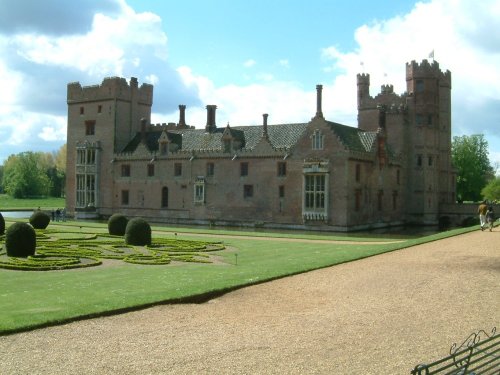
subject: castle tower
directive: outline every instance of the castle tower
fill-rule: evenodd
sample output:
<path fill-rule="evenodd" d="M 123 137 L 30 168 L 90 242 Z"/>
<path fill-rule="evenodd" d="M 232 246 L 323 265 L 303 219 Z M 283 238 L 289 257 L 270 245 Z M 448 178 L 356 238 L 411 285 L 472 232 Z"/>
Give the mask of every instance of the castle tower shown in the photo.
<path fill-rule="evenodd" d="M 414 61 L 406 64 L 406 76 L 408 96 L 406 100 L 408 111 L 408 125 L 410 133 L 407 158 L 408 170 L 408 202 L 410 202 L 408 213 L 418 221 L 422 221 L 426 223 L 435 223 L 439 216 L 439 205 L 443 203 L 450 203 L 455 201 L 454 173 L 451 162 L 451 71 L 442 72 L 435 60 L 431 65 L 426 59 L 419 64 Z"/>
<path fill-rule="evenodd" d="M 368 74 L 363 73 L 357 75 L 357 104 L 358 110 L 363 107 L 363 106 L 366 102 L 366 100 L 370 97 L 369 93 L 370 83 L 370 75 Z"/>
<path fill-rule="evenodd" d="M 101 85 L 82 87 L 79 82 L 68 84 L 67 89 L 68 119 L 67 130 L 67 159 L 66 206 L 69 214 L 73 215 L 76 209 L 99 210 L 100 201 L 111 201 L 106 195 L 110 195 L 112 191 L 112 162 L 114 153 L 121 151 L 136 132 L 140 131 L 142 117 L 150 122 L 153 93 L 153 85 L 145 84 L 138 87 L 137 78 L 131 78 L 129 85 L 125 79 L 116 77 L 104 79 Z"/>

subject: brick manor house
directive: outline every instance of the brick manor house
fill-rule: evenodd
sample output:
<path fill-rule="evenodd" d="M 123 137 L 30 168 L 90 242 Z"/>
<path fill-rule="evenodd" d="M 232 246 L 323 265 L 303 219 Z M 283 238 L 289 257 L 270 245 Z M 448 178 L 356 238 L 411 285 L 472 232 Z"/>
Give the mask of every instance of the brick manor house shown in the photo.
<path fill-rule="evenodd" d="M 238 225 L 344 231 L 399 225 L 406 223 L 436 224 L 441 214 L 440 205 L 455 203 L 455 172 L 451 163 L 451 72 L 441 72 L 438 62 L 406 63 L 407 92 L 395 95 L 392 85 L 383 85 L 379 94 L 373 98 L 369 93 L 370 74 L 357 74 L 358 128 L 325 120 L 322 110 L 322 85 L 317 86 L 316 113 L 308 123 L 268 124 L 268 114 L 263 115 L 262 123 L 249 126 L 216 126 L 216 105 L 207 105 L 207 123 L 202 129 L 186 124 L 186 106 L 179 105 L 179 123 L 149 124 L 153 100 L 153 85 L 138 85 L 137 78 L 105 78 L 100 85 L 83 87 L 78 83 L 69 83 L 67 89 L 68 116 L 67 141 L 67 214 L 82 217 L 90 215 L 105 217 L 121 212 L 129 217 L 139 216 L 158 223 Z"/>

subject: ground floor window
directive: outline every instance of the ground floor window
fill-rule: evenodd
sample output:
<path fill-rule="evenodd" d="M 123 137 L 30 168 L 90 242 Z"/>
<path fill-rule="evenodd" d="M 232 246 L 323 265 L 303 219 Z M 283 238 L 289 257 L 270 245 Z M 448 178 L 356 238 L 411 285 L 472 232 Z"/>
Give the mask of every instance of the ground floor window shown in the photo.
<path fill-rule="evenodd" d="M 122 190 L 121 193 L 121 204 L 124 205 L 128 205 L 129 203 L 129 190 Z"/>
<path fill-rule="evenodd" d="M 96 194 L 96 176 L 93 174 L 77 174 L 76 179 L 77 190 L 76 191 L 76 206 L 79 208 L 94 206 L 96 201 L 95 192 Z"/>
<path fill-rule="evenodd" d="M 326 179 L 324 174 L 317 175 L 305 175 L 305 203 L 304 205 L 307 211 L 324 211 L 325 205 L 325 197 L 326 193 L 325 188 L 325 181 Z"/>
<path fill-rule="evenodd" d="M 205 203 L 205 181 L 203 178 L 199 178 L 195 181 L 194 188 L 194 203 L 202 204 Z"/>
<path fill-rule="evenodd" d="M 244 185 L 243 188 L 243 197 L 246 198 L 252 198 L 253 196 L 253 185 Z"/>
<path fill-rule="evenodd" d="M 323 173 L 316 173 L 312 174 L 304 174 L 303 211 L 303 215 L 306 220 L 326 220 L 327 216 L 328 188 L 328 183 L 327 174 Z"/>
<path fill-rule="evenodd" d="M 163 208 L 167 208 L 168 206 L 168 187 L 164 187 L 162 188 L 161 197 L 161 207 Z"/>

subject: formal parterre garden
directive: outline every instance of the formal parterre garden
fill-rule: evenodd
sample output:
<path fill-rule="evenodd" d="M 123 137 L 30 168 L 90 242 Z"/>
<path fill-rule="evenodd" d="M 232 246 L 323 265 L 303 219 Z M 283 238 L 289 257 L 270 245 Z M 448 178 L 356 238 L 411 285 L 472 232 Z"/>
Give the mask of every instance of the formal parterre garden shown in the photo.
<path fill-rule="evenodd" d="M 137 246 L 126 244 L 123 237 L 101 233 L 102 234 L 88 234 L 70 229 L 60 230 L 59 229 L 36 229 L 36 254 L 25 258 L 8 256 L 3 246 L 5 236 L 0 236 L 0 268 L 15 270 L 30 270 L 35 271 L 58 270 L 99 266 L 106 260 L 111 260 L 144 265 L 165 265 L 174 262 L 188 262 L 211 263 L 209 253 L 225 249 L 221 242 L 213 242 L 189 240 L 182 240 L 163 238 L 155 238 L 151 245 Z"/>
<path fill-rule="evenodd" d="M 0 236 L 0 335 L 65 323 L 75 320 L 114 314 L 166 303 L 201 303 L 232 290 L 247 286 L 375 255 L 463 233 L 477 228 L 462 228 L 423 237 L 410 239 L 333 237 L 329 235 L 285 233 L 254 233 L 218 230 L 154 227 L 144 244 L 137 245 L 125 235 L 110 234 L 106 223 L 51 222 L 45 229 L 35 229 L 36 248 L 33 254 L 21 257 L 7 255 L 6 234 Z M 10 219 L 5 221 L 6 233 L 21 220 Z"/>

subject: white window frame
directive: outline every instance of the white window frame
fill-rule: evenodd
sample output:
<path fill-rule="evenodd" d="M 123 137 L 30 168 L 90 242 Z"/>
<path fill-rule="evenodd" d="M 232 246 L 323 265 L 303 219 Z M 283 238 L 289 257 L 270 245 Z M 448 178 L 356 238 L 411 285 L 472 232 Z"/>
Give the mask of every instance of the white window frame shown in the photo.
<path fill-rule="evenodd" d="M 205 202 L 205 179 L 201 177 L 202 178 L 198 177 L 195 182 L 194 185 L 194 203 L 197 204 L 204 204 Z"/>

